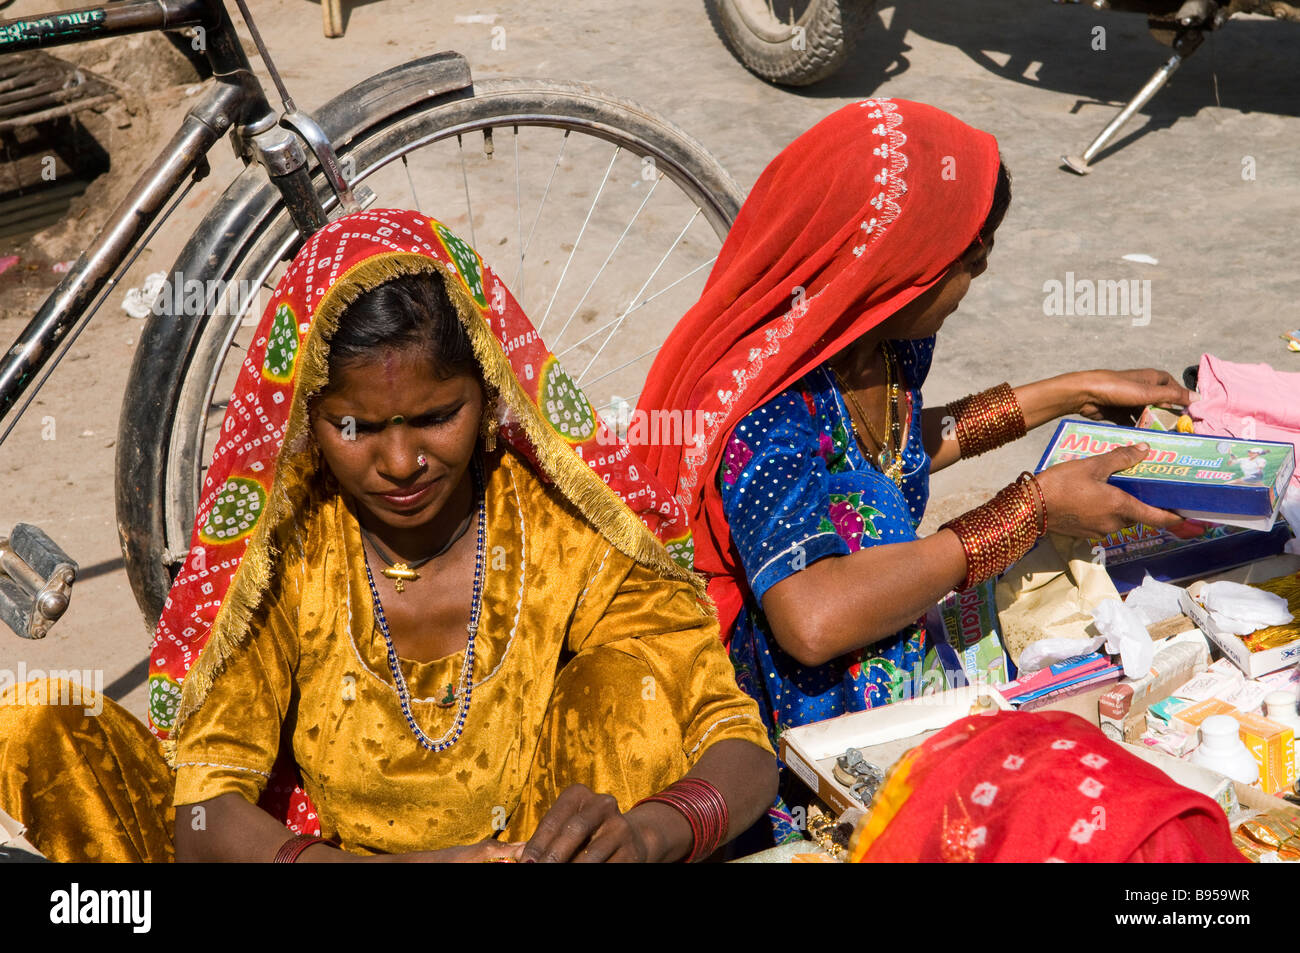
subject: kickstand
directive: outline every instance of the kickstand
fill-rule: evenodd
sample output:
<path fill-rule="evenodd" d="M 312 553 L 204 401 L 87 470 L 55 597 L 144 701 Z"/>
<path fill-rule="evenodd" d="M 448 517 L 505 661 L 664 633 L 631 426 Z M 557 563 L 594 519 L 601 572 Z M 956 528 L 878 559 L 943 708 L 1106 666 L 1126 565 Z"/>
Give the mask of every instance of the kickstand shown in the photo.
<path fill-rule="evenodd" d="M 1174 53 L 1150 78 L 1137 93 L 1096 137 L 1081 155 L 1063 155 L 1062 160 L 1066 168 L 1080 175 L 1087 175 L 1091 170 L 1089 164 L 1114 137 L 1136 112 L 1146 105 L 1167 82 L 1183 61 L 1187 58 L 1200 46 L 1204 39 L 1204 32 L 1200 29 L 1179 31 L 1173 43 Z"/>

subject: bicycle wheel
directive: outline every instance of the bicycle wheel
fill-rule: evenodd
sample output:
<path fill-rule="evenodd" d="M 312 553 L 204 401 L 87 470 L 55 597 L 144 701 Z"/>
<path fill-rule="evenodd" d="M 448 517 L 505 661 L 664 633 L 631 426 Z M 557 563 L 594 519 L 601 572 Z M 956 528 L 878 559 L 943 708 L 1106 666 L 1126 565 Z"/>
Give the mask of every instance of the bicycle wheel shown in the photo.
<path fill-rule="evenodd" d="M 846 62 L 869 23 L 875 0 L 709 0 L 724 40 L 735 56 L 753 73 L 776 83 L 791 86 L 810 85 L 830 76 Z"/>
<path fill-rule="evenodd" d="M 607 418 L 634 401 L 653 357 L 676 319 L 695 301 L 743 195 L 714 158 L 680 129 L 636 104 L 575 84 L 529 80 L 491 80 L 453 97 L 377 120 L 338 152 L 351 182 L 374 191 L 373 207 L 413 207 L 442 220 L 472 243 L 509 286 L 553 349 Z M 173 576 L 188 551 L 197 498 L 240 360 L 296 236 L 276 192 L 256 170 L 249 170 L 230 187 L 195 235 L 211 234 L 211 241 L 192 240 L 170 273 L 216 283 L 225 290 L 197 329 L 164 309 L 145 329 L 131 374 L 118 443 L 118 512 L 129 579 L 147 621 L 156 622 Z M 317 114 L 327 132 L 331 103 Z M 242 234 L 232 243 L 228 232 L 237 225 Z"/>

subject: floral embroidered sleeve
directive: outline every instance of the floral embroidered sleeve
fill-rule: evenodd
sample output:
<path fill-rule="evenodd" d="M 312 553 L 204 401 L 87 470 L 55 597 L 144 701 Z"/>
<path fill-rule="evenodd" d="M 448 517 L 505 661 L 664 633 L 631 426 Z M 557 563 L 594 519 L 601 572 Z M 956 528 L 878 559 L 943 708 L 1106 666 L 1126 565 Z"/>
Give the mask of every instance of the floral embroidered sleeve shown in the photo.
<path fill-rule="evenodd" d="M 834 392 L 814 375 L 749 414 L 737 427 L 727 444 L 720 480 L 723 505 L 754 596 L 760 601 L 769 587 L 824 556 L 851 554 L 866 546 L 915 540 L 915 522 L 907 497 L 888 478 L 861 460 Z M 929 348 L 922 346 L 917 354 L 907 354 L 914 366 L 928 364 Z"/>
<path fill-rule="evenodd" d="M 819 453 L 819 431 L 798 391 L 788 390 L 746 416 L 736 428 L 727 445 L 720 477 L 722 503 L 754 597 L 761 603 L 764 594 L 773 585 L 822 557 L 848 554 L 854 548 L 837 533 L 832 522 L 828 461 Z"/>

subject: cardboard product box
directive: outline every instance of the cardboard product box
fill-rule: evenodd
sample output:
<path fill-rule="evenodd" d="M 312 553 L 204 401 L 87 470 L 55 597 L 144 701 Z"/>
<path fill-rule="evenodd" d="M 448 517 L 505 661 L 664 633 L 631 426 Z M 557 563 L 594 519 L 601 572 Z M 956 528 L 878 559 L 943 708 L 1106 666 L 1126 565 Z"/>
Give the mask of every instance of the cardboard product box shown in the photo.
<path fill-rule="evenodd" d="M 1015 677 L 1015 669 L 1006 653 L 1002 642 L 995 595 L 995 581 L 989 580 L 969 590 L 950 593 L 926 616 L 927 631 L 934 647 L 932 651 L 942 664 L 946 675 L 946 687 L 953 688 L 980 681 L 996 685 L 1005 683 Z"/>
<path fill-rule="evenodd" d="M 1098 701 L 1099 726 L 1112 740 L 1134 742 L 1147 727 L 1145 713 L 1150 705 L 1165 698 L 1209 665 L 1209 646 L 1203 634 L 1196 629 L 1170 637 L 1164 646 L 1157 649 L 1148 674 L 1136 679 L 1126 678 L 1102 694 Z"/>
<path fill-rule="evenodd" d="M 1201 578 L 1206 575 L 1279 554 L 1294 536 L 1286 521 L 1278 521 L 1268 533 L 1222 524 L 1189 520 L 1170 530 L 1138 524 L 1101 537 L 1089 539 L 1093 552 L 1099 556 L 1117 590 L 1122 594 L 1140 585 L 1147 574 L 1159 581 L 1175 583 Z"/>
<path fill-rule="evenodd" d="M 1172 695 L 1158 701 L 1150 703 L 1146 712 L 1146 718 L 1149 729 L 1156 732 L 1173 730 L 1172 724 L 1173 718 L 1178 712 L 1190 707 L 1195 703 Z"/>
<path fill-rule="evenodd" d="M 1167 409 L 1152 405 L 1148 405 L 1144 409 L 1138 420 L 1136 425 L 1139 429 L 1171 432 L 1194 433 L 1193 422 L 1189 416 L 1177 414 Z"/>
<path fill-rule="evenodd" d="M 1255 678 L 1300 663 L 1300 638 L 1287 644 L 1254 653 L 1240 636 L 1220 630 L 1206 609 L 1198 602 L 1193 593 L 1198 587 L 1194 585 L 1180 592 L 1180 602 L 1184 612 L 1224 654 L 1235 665 L 1249 678 Z"/>
<path fill-rule="evenodd" d="M 1214 697 L 1201 702 L 1194 703 L 1172 715 L 1169 721 L 1170 728 L 1188 735 L 1199 736 L 1199 729 L 1204 720 L 1214 715 L 1235 715 L 1238 711 L 1231 705 Z"/>
<path fill-rule="evenodd" d="M 1057 463 L 1098 455 L 1143 441 L 1151 447 L 1146 460 L 1109 478 L 1109 482 L 1151 505 L 1177 512 L 1188 518 L 1266 531 L 1271 530 L 1283 496 L 1295 468 L 1295 448 L 1289 443 L 1238 439 L 1192 434 L 1169 433 L 1077 420 L 1064 420 L 1059 424 L 1038 465 L 1038 472 Z"/>
<path fill-rule="evenodd" d="M 1010 706 L 996 689 L 984 684 L 965 687 L 907 700 L 810 724 L 786 729 L 780 736 L 778 754 L 782 760 L 837 816 L 850 809 L 863 810 L 863 805 L 833 775 L 835 760 L 850 747 L 862 749 L 865 758 L 887 771 L 904 754 L 931 734 L 970 714 L 972 709 L 990 705 L 998 709 L 1010 710 Z"/>
<path fill-rule="evenodd" d="M 1113 687 L 1114 682 L 1084 689 L 1076 693 L 1048 698 L 1042 704 L 1031 709 L 1022 706 L 1020 710 L 1051 711 L 1065 711 L 1076 715 L 1099 727 L 1098 708 L 1098 700 Z"/>
<path fill-rule="evenodd" d="M 1236 711 L 1230 713 L 1240 724 L 1240 737 L 1255 758 L 1260 768 L 1260 788 L 1267 793 L 1274 794 L 1289 790 L 1296 780 L 1296 768 L 1294 756 L 1294 733 L 1291 728 L 1257 715 Z"/>

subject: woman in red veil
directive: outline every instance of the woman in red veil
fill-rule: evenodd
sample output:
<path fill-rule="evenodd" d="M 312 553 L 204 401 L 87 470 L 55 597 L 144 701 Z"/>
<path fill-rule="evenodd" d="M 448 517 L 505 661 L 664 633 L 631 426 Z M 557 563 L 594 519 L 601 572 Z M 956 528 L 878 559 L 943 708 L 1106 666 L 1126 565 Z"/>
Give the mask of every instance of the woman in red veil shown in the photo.
<path fill-rule="evenodd" d="M 1190 394 L 1159 370 L 1077 372 L 1013 388 L 1006 383 L 944 407 L 924 408 L 921 394 L 939 329 L 985 266 L 1010 198 L 1010 180 L 993 137 L 929 105 L 873 98 L 842 108 L 799 137 L 765 168 L 737 218 L 698 302 L 675 327 L 652 368 L 638 409 L 692 411 L 705 425 L 695 445 L 638 448 L 690 515 L 696 568 L 706 575 L 740 684 L 759 704 L 773 741 L 784 728 L 886 703 L 912 691 L 928 647 L 920 616 L 948 592 L 990 579 L 1020 557 L 1047 528 L 1077 535 L 1100 534 L 1139 522 L 1161 526 L 1178 520 L 1106 484 L 1106 476 L 1141 459 L 1142 449 L 1128 448 L 1019 479 L 989 502 L 923 539 L 916 532 L 928 501 L 930 472 L 995 447 L 1066 413 L 1095 417 L 1150 403 L 1186 404 Z M 780 800 L 772 810 L 779 838 L 794 834 Z"/>

